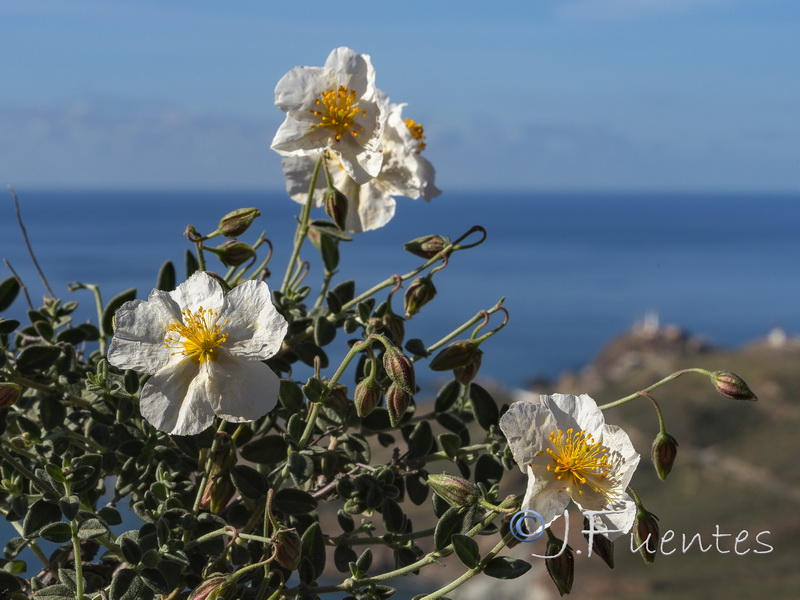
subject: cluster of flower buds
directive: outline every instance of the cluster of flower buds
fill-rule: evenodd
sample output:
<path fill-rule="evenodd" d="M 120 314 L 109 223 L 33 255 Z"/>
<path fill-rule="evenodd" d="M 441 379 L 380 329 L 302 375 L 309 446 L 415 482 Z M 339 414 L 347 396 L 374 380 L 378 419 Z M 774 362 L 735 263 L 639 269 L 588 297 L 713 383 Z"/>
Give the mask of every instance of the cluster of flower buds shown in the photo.
<path fill-rule="evenodd" d="M 757 396 L 752 392 L 746 383 L 741 377 L 734 373 L 729 371 L 717 371 L 710 374 L 713 385 L 718 393 L 728 398 L 738 400 L 757 400 Z"/>

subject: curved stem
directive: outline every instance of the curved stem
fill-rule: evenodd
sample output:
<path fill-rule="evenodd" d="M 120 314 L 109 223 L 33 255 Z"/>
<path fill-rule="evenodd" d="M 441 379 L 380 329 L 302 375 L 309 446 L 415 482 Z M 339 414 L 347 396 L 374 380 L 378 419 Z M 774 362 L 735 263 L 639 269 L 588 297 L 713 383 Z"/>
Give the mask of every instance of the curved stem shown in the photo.
<path fill-rule="evenodd" d="M 602 411 L 628 402 L 642 396 L 643 394 L 651 391 L 670 381 L 671 381 L 684 374 L 693 372 L 700 373 L 706 376 L 711 376 L 710 372 L 704 369 L 696 368 L 691 368 L 678 371 L 651 385 L 643 390 L 634 393 L 618 400 L 598 406 Z"/>

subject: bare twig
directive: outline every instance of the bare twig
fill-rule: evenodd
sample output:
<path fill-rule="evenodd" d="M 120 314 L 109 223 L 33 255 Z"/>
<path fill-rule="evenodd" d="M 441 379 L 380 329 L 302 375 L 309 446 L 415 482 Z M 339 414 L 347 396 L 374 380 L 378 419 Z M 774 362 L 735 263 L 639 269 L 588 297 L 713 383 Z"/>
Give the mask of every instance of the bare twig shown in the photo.
<path fill-rule="evenodd" d="M 35 256 L 26 231 L 21 215 L 19 200 L 14 189 L 9 184 L 8 189 L 12 196 L 15 206 L 17 219 L 21 230 L 29 253 L 33 263 L 50 297 L 55 299 L 55 296 Z"/>

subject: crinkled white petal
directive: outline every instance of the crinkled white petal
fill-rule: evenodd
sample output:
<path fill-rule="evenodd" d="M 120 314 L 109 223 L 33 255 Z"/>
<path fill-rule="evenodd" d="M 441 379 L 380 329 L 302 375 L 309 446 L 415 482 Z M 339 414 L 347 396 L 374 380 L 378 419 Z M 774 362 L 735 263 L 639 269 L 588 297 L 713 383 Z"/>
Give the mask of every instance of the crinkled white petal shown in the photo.
<path fill-rule="evenodd" d="M 357 53 L 348 47 L 340 47 L 333 50 L 326 60 L 325 67 L 336 73 L 340 79 L 340 84 L 356 91 L 359 96 L 369 100 L 374 100 L 377 92 L 375 86 L 375 73 L 369 55 Z"/>
<path fill-rule="evenodd" d="M 218 312 L 223 305 L 224 297 L 222 287 L 218 281 L 203 271 L 197 271 L 173 291 L 168 293 L 175 303 L 183 310 L 197 311 L 201 306 L 205 309 L 210 309 Z"/>
<path fill-rule="evenodd" d="M 280 349 L 288 328 L 288 324 L 284 317 L 278 313 L 271 301 L 271 293 L 266 283 L 250 280 L 236 287 L 227 294 L 217 322 L 222 326 L 222 330 L 230 336 L 223 346 L 234 356 L 254 361 L 265 360 L 275 355 Z"/>
<path fill-rule="evenodd" d="M 219 359 L 212 363 L 207 363 L 208 379 L 213 385 L 207 387 L 207 397 L 214 411 L 219 416 L 231 422 L 251 421 L 259 418 L 276 406 L 280 380 L 267 365 L 258 361 L 243 360 L 222 352 Z"/>
<path fill-rule="evenodd" d="M 549 438 L 550 433 L 558 428 L 553 415 L 541 401 L 535 402 L 522 401 L 513 403 L 500 419 L 500 426 L 507 439 L 515 461 L 523 472 L 527 472 L 527 466 L 535 461 L 539 452 L 550 445 Z"/>
<path fill-rule="evenodd" d="M 193 435 L 201 432 L 211 425 L 214 417 L 214 412 L 209 401 L 208 393 L 209 381 L 204 369 L 190 361 L 171 365 L 159 371 L 148 380 L 142 390 L 140 397 L 140 410 L 143 417 L 157 429 L 175 435 Z"/>
<path fill-rule="evenodd" d="M 115 315 L 115 330 L 108 352 L 108 360 L 110 364 L 119 368 L 151 373 L 159 370 L 174 361 L 171 349 L 165 347 L 165 338 L 169 325 L 180 319 L 180 308 L 166 291 L 153 290 L 150 295 L 148 301 L 135 300 L 124 303 Z"/>
<path fill-rule="evenodd" d="M 520 510 L 532 510 L 540 514 L 546 527 L 563 514 L 569 503 L 570 497 L 568 493 L 562 489 L 549 485 L 548 481 L 536 477 L 532 470 L 528 469 L 529 477 L 526 492 Z"/>
<path fill-rule="evenodd" d="M 637 511 L 636 506 L 632 499 L 626 494 L 614 504 L 603 509 L 597 509 L 586 506 L 583 503 L 575 502 L 582 510 L 601 510 L 611 514 L 599 514 L 593 516 L 594 522 L 594 527 L 598 532 L 609 531 L 605 535 L 612 541 L 630 530 L 633 525 Z"/>
<path fill-rule="evenodd" d="M 548 396 L 542 396 L 541 400 L 553 414 L 558 425 L 558 429 L 566 430 L 577 426 L 578 430 L 583 430 L 594 437 L 595 441 L 601 441 L 605 423 L 603 415 L 593 399 L 585 394 L 578 396 L 567 394 L 553 394 Z"/>

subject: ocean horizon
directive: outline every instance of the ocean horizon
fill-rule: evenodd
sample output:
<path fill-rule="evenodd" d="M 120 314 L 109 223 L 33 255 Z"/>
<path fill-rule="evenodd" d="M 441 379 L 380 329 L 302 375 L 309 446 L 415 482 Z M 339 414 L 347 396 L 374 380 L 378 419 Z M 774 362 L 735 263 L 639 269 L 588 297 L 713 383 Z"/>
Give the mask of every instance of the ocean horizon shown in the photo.
<path fill-rule="evenodd" d="M 508 386 L 521 386 L 535 377 L 554 377 L 589 364 L 601 347 L 650 313 L 657 313 L 662 323 L 675 324 L 717 346 L 734 347 L 765 336 L 776 326 L 792 334 L 800 332 L 800 311 L 796 308 L 800 285 L 794 273 L 800 254 L 796 223 L 800 220 L 800 193 L 535 192 L 448 192 L 429 203 L 398 198 L 396 217 L 383 229 L 354 236 L 355 241 L 341 244 L 340 280 L 356 279 L 361 291 L 395 273 L 406 273 L 421 263 L 401 247 L 408 240 L 433 233 L 457 237 L 475 224 L 487 228 L 486 243 L 453 256 L 448 267 L 434 276 L 438 297 L 407 325 L 407 337 L 419 337 L 429 344 L 504 297 L 511 317 L 507 328 L 486 342 L 482 374 Z M 38 260 L 56 294 L 82 303 L 78 318 L 93 318 L 93 300 L 89 292 L 67 292 L 68 281 L 100 284 L 105 301 L 131 286 L 145 299 L 164 260 L 175 262 L 179 280 L 183 277 L 184 251 L 192 246 L 181 236 L 189 223 L 205 234 L 215 228 L 221 215 L 236 208 L 255 206 L 263 213 L 242 241 L 251 241 L 263 230 L 275 247 L 268 284 L 277 288 L 283 275 L 300 206 L 280 192 L 221 190 L 33 190 L 17 188 L 25 224 Z M 26 253 L 9 194 L 0 211 L 0 255 L 14 265 L 37 304 L 45 291 Z M 317 268 L 319 253 L 308 244 L 302 254 Z M 2 316 L 25 315 L 22 298 Z M 321 268 L 310 272 L 308 284 L 317 289 Z M 400 296 L 394 299 L 396 313 L 401 310 Z M 209 269 L 226 270 L 211 260 Z M 0 280 L 11 275 L 4 266 Z M 312 216 L 324 218 L 320 209 Z"/>

